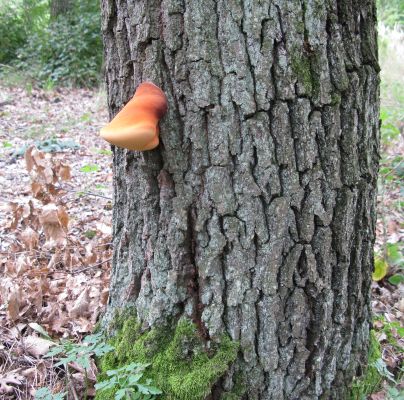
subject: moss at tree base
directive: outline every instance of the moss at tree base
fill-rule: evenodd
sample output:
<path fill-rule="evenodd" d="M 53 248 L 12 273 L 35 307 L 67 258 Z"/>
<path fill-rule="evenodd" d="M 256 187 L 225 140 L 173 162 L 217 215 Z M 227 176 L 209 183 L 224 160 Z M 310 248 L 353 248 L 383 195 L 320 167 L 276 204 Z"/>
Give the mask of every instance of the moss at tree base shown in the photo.
<path fill-rule="evenodd" d="M 150 364 L 145 373 L 145 377 L 152 379 L 154 385 L 164 392 L 159 398 L 166 400 L 204 400 L 211 392 L 213 386 L 226 372 L 231 364 L 236 360 L 239 346 L 226 335 L 222 336 L 220 343 L 209 342 L 210 348 L 200 336 L 195 325 L 188 320 L 181 319 L 174 328 L 154 328 L 142 334 L 141 326 L 136 317 L 131 316 L 122 323 L 118 323 L 117 333 L 109 342 L 116 350 L 104 356 L 99 362 L 100 370 L 99 382 L 107 378 L 106 371 L 118 368 L 133 362 L 145 364 Z M 114 398 L 114 390 L 97 392 L 96 400 L 110 400 Z"/>
<path fill-rule="evenodd" d="M 384 377 L 380 375 L 380 373 L 375 365 L 377 360 L 382 359 L 382 355 L 381 346 L 376 336 L 375 331 L 372 330 L 370 333 L 369 351 L 368 358 L 368 363 L 366 367 L 362 376 L 354 379 L 352 383 L 350 396 L 348 400 L 360 400 L 366 398 L 371 394 L 377 392 L 380 388 Z"/>

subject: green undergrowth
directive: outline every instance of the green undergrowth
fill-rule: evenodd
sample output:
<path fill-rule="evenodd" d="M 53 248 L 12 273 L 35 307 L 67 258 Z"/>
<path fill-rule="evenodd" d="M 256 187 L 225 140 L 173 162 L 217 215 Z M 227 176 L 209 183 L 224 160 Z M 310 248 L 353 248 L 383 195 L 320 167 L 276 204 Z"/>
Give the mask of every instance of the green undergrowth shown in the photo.
<path fill-rule="evenodd" d="M 97 380 L 101 381 L 107 378 L 106 371 L 118 368 L 132 362 L 144 364 L 151 364 L 144 373 L 145 378 L 152 379 L 153 385 L 164 391 L 160 398 L 167 400 L 202 400 L 211 393 L 212 386 L 223 376 L 230 366 L 236 359 L 238 351 L 238 343 L 233 341 L 226 335 L 222 336 L 219 344 L 210 343 L 210 349 L 199 334 L 195 325 L 187 320 L 181 318 L 174 328 L 161 327 L 142 332 L 141 326 L 136 317 L 132 316 L 118 319 L 125 322 L 118 322 L 116 332 L 109 342 L 116 350 L 104 356 L 99 362 L 101 374 Z M 97 394 L 96 400 L 108 400 L 114 397 L 114 390 L 107 390 Z"/>
<path fill-rule="evenodd" d="M 370 338 L 368 361 L 368 364 L 362 376 L 354 379 L 351 390 L 350 400 L 362 400 L 367 398 L 367 396 L 375 392 L 379 389 L 384 378 L 380 371 L 380 368 L 378 368 L 378 363 L 380 362 L 382 354 L 381 353 L 381 347 L 379 342 L 377 339 L 374 331 L 371 331 Z"/>
<path fill-rule="evenodd" d="M 222 394 L 221 400 L 240 400 L 246 392 L 245 376 L 240 372 L 237 372 L 233 378 L 235 382 L 235 384 L 231 392 L 226 392 Z"/>

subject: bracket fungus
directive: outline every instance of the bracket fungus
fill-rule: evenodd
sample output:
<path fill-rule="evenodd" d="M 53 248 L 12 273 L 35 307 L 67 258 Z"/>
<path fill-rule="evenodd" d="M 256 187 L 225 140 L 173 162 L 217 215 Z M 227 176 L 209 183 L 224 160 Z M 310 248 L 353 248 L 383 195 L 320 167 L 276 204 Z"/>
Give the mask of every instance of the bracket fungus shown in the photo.
<path fill-rule="evenodd" d="M 167 100 L 163 91 L 157 86 L 150 82 L 144 82 L 138 86 L 134 96 L 112 120 L 109 124 L 102 128 L 100 132 L 101 137 L 110 143 L 119 147 L 140 151 L 151 150 L 157 147 L 159 143 L 159 130 L 158 126 L 159 120 L 163 117 L 167 110 Z"/>

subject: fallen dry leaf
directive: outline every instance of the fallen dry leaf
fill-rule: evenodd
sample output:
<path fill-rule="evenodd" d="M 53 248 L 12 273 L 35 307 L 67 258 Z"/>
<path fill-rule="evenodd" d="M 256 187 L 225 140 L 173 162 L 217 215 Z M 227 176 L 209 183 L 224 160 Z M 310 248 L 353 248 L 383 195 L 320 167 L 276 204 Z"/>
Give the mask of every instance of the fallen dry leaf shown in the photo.
<path fill-rule="evenodd" d="M 68 315 L 72 318 L 76 318 L 85 316 L 88 311 L 89 303 L 90 302 L 89 295 L 89 289 L 87 286 L 82 292 L 75 302 L 73 306 L 70 310 Z"/>
<path fill-rule="evenodd" d="M 39 234 L 35 231 L 29 226 L 25 228 L 25 229 L 21 234 L 21 238 L 26 247 L 30 250 L 32 250 L 38 246 L 39 238 Z"/>
<path fill-rule="evenodd" d="M 66 230 L 68 223 L 68 218 L 67 214 L 64 209 L 60 207 L 58 208 L 55 204 L 51 203 L 43 207 L 39 220 L 43 227 L 44 232 L 46 236 L 47 240 L 59 245 L 64 245 L 66 241 Z"/>
<path fill-rule="evenodd" d="M 28 257 L 24 254 L 18 257 L 15 264 L 15 270 L 16 276 L 20 276 L 30 269 L 31 263 L 29 257 Z"/>
<path fill-rule="evenodd" d="M 68 165 L 60 164 L 59 168 L 58 169 L 58 174 L 60 178 L 64 181 L 72 180 L 71 179 L 71 169 Z"/>
<path fill-rule="evenodd" d="M 32 368 L 28 368 L 21 371 L 21 375 L 32 380 L 33 380 L 36 374 L 37 370 L 35 367 L 30 367 Z"/>
<path fill-rule="evenodd" d="M 9 318 L 13 321 L 15 321 L 18 319 L 20 310 L 21 303 L 21 299 L 19 287 L 18 286 L 16 287 L 11 289 L 7 300 L 7 310 Z"/>
<path fill-rule="evenodd" d="M 400 299 L 402 300 L 398 300 L 400 301 L 396 303 L 396 306 L 401 313 L 404 313 L 404 298 Z"/>
<path fill-rule="evenodd" d="M 49 350 L 55 343 L 51 341 L 37 336 L 31 335 L 28 336 L 24 338 L 24 342 L 25 350 L 31 355 L 37 358 L 41 357 L 48 353 Z"/>
<path fill-rule="evenodd" d="M 16 385 L 18 386 L 22 384 L 24 380 L 24 377 L 14 371 L 10 371 L 5 374 L 0 374 L 0 394 L 8 394 L 13 393 L 15 389 L 12 385 Z"/>
<path fill-rule="evenodd" d="M 386 399 L 386 395 L 385 391 L 381 391 L 370 395 L 370 400 L 384 400 Z"/>

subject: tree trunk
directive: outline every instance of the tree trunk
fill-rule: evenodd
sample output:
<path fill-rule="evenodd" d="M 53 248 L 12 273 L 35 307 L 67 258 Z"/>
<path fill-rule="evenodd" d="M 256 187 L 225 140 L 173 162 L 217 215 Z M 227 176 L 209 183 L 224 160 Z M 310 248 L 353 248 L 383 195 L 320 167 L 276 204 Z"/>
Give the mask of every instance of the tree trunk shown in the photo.
<path fill-rule="evenodd" d="M 73 4 L 73 0 L 51 0 L 50 3 L 50 11 L 51 19 L 54 20 L 61 15 L 65 14 L 72 9 Z"/>
<path fill-rule="evenodd" d="M 351 381 L 367 358 L 370 318 L 370 292 L 375 224 L 375 196 L 379 154 L 379 88 L 375 0 L 153 0 L 125 1 L 103 0 L 102 5 L 108 99 L 111 118 L 132 97 L 137 84 L 149 80 L 160 86 L 167 95 L 170 110 L 160 125 L 160 146 L 154 151 L 134 152 L 114 147 L 114 256 L 110 299 L 104 323 L 109 324 L 117 310 L 133 306 L 143 329 L 174 325 L 182 317 L 193 321 L 207 347 L 227 336 L 239 344 L 238 355 L 212 387 L 210 397 L 205 394 L 199 399 L 345 399 Z M 195 398 L 166 393 L 168 399 Z"/>

